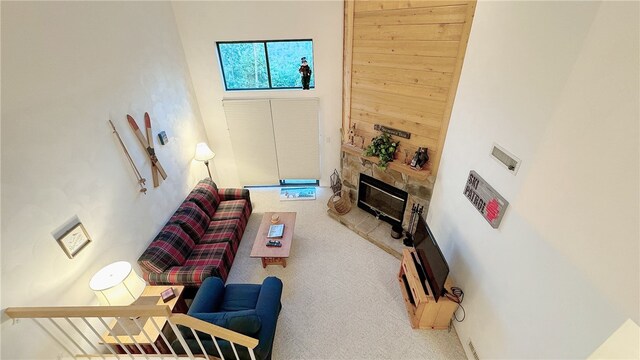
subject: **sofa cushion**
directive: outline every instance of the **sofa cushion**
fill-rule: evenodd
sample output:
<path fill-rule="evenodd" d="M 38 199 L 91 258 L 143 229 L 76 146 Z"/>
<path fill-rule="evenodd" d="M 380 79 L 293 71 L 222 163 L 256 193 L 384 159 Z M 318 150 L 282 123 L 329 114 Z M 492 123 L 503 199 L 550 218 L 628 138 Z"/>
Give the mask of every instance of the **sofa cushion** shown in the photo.
<path fill-rule="evenodd" d="M 249 336 L 253 336 L 258 333 L 261 327 L 261 322 L 260 318 L 257 314 L 255 309 L 227 312 L 205 313 L 189 313 L 188 315 L 215 325 L 243 334 Z M 187 338 L 194 338 L 192 331 L 186 332 Z M 202 338 L 202 333 L 197 334 Z"/>
<path fill-rule="evenodd" d="M 217 267 L 209 265 L 205 266 L 188 266 L 172 266 L 160 273 L 150 272 L 151 273 L 143 272 L 143 278 L 151 285 L 172 285 L 176 284 L 193 287 L 199 287 L 205 279 L 212 277 L 222 277 L 221 273 L 226 274 L 228 273 L 228 269 L 220 269 Z"/>
<path fill-rule="evenodd" d="M 210 217 L 212 217 L 216 210 L 221 200 L 217 187 L 213 181 L 207 178 L 208 179 L 201 180 L 187 196 L 185 201 L 190 201 L 195 203 Z"/>
<path fill-rule="evenodd" d="M 169 221 L 169 223 L 178 225 L 190 236 L 193 241 L 197 244 L 209 226 L 210 219 L 202 209 L 194 203 L 186 200 L 178 209 Z"/>
<path fill-rule="evenodd" d="M 205 195 L 212 205 L 216 208 L 221 201 L 220 195 L 218 193 L 218 189 L 212 181 L 205 181 L 201 181 L 194 187 L 193 192 L 201 193 L 201 194 Z"/>
<path fill-rule="evenodd" d="M 243 231 L 246 225 L 251 212 L 250 208 L 247 204 L 247 200 L 242 199 L 240 200 L 232 200 L 222 201 L 219 205 L 215 213 L 211 218 L 212 221 L 234 219 L 240 219 Z"/>
<path fill-rule="evenodd" d="M 256 310 L 252 309 L 252 310 L 239 311 L 233 312 L 228 312 L 226 328 L 240 333 L 249 336 L 253 336 L 258 333 L 261 327 L 261 321 L 259 316 L 257 315 Z"/>
<path fill-rule="evenodd" d="M 223 189 L 218 189 L 218 193 L 222 201 L 244 199 L 248 201 L 250 207 L 251 207 L 250 198 L 250 190 L 242 188 L 221 188 Z"/>
<path fill-rule="evenodd" d="M 198 185 L 203 184 L 209 185 L 210 186 L 214 188 L 216 192 L 218 191 L 218 187 L 216 183 L 210 178 L 209 179 L 208 177 L 203 179 L 198 182 Z"/>
<path fill-rule="evenodd" d="M 143 253 L 138 260 L 139 265 L 144 269 L 150 272 L 160 273 L 172 266 L 178 266 L 183 264 L 190 255 L 195 244 L 188 234 L 182 230 L 181 226 L 169 224 L 165 226 Z"/>
<path fill-rule="evenodd" d="M 225 293 L 219 311 L 237 311 L 255 309 L 261 289 L 261 285 L 257 284 L 228 284 L 225 288 Z"/>
<path fill-rule="evenodd" d="M 226 279 L 234 259 L 234 255 L 230 243 L 226 242 L 222 242 L 218 243 L 201 243 L 196 245 L 188 258 L 183 265 L 190 266 L 212 266 L 218 269 L 219 274 L 222 279 Z"/>
<path fill-rule="evenodd" d="M 233 253 L 236 253 L 241 239 L 242 229 L 239 219 L 228 219 L 230 220 L 211 221 L 206 231 L 202 237 L 200 243 L 208 243 L 229 242 L 231 245 Z"/>
<path fill-rule="evenodd" d="M 193 317 L 211 324 L 216 325 L 222 327 L 226 327 L 227 322 L 225 316 L 226 313 L 188 313 L 189 316 Z M 195 339 L 193 333 L 190 328 L 180 325 L 177 326 L 185 339 Z M 200 339 L 209 339 L 209 335 L 206 334 L 199 331 L 195 331 Z"/>
<path fill-rule="evenodd" d="M 189 201 L 195 203 L 201 209 L 210 217 L 208 218 L 212 218 L 216 211 L 216 207 L 212 201 L 212 197 L 207 195 L 200 192 L 192 191 L 187 197 L 185 201 Z"/>

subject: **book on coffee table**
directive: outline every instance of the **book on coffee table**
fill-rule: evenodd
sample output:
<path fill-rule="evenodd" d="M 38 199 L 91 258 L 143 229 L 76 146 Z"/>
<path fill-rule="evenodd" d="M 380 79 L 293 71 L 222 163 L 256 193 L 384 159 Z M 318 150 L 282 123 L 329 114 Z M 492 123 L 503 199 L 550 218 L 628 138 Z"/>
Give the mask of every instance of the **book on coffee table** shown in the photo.
<path fill-rule="evenodd" d="M 267 236 L 267 238 L 281 238 L 283 237 L 284 229 L 285 224 L 273 224 L 275 225 L 270 225 L 269 230 Z"/>

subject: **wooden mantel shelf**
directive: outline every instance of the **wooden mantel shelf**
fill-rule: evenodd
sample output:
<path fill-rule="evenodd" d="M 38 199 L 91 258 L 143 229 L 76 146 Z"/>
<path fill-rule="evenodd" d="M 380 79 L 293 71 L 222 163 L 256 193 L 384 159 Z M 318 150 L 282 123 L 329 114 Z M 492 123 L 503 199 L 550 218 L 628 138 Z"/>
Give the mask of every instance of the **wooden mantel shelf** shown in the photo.
<path fill-rule="evenodd" d="M 392 162 L 388 163 L 388 168 L 399 172 L 407 175 L 407 176 L 415 178 L 419 180 L 428 180 L 429 176 L 431 175 L 431 171 L 428 169 L 416 170 L 405 164 L 397 161 Z M 378 164 L 380 158 L 374 157 L 368 157 L 363 155 L 363 150 L 359 148 L 347 144 L 343 144 L 341 147 L 342 151 L 358 156 L 362 158 L 375 164 Z"/>

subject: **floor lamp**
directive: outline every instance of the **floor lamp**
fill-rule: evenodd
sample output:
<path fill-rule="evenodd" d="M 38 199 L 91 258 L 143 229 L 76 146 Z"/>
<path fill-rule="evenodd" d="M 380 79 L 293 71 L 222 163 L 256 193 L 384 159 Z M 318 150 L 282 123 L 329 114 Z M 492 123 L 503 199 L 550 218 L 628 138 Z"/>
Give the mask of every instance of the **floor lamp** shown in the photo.
<path fill-rule="evenodd" d="M 207 168 L 208 173 L 210 178 L 213 179 L 212 178 L 209 167 L 209 160 L 213 159 L 215 157 L 215 153 L 210 149 L 206 143 L 202 142 L 197 144 L 195 153 L 195 157 L 194 157 L 196 161 L 203 161 Z"/>

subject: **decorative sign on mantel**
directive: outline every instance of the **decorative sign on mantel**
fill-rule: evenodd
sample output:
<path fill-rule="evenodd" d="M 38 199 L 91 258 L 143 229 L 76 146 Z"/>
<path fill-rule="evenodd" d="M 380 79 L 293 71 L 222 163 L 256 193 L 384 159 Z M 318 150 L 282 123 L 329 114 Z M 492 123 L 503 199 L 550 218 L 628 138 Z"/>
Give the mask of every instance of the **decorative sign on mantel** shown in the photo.
<path fill-rule="evenodd" d="M 374 125 L 374 130 L 380 131 L 387 134 L 396 136 L 407 139 L 410 139 L 411 134 L 408 132 L 391 128 L 377 124 Z"/>
<path fill-rule="evenodd" d="M 468 177 L 463 193 L 469 200 L 473 206 L 477 209 L 493 228 L 498 228 L 507 207 L 509 203 L 504 198 L 473 170 L 471 170 Z"/>

